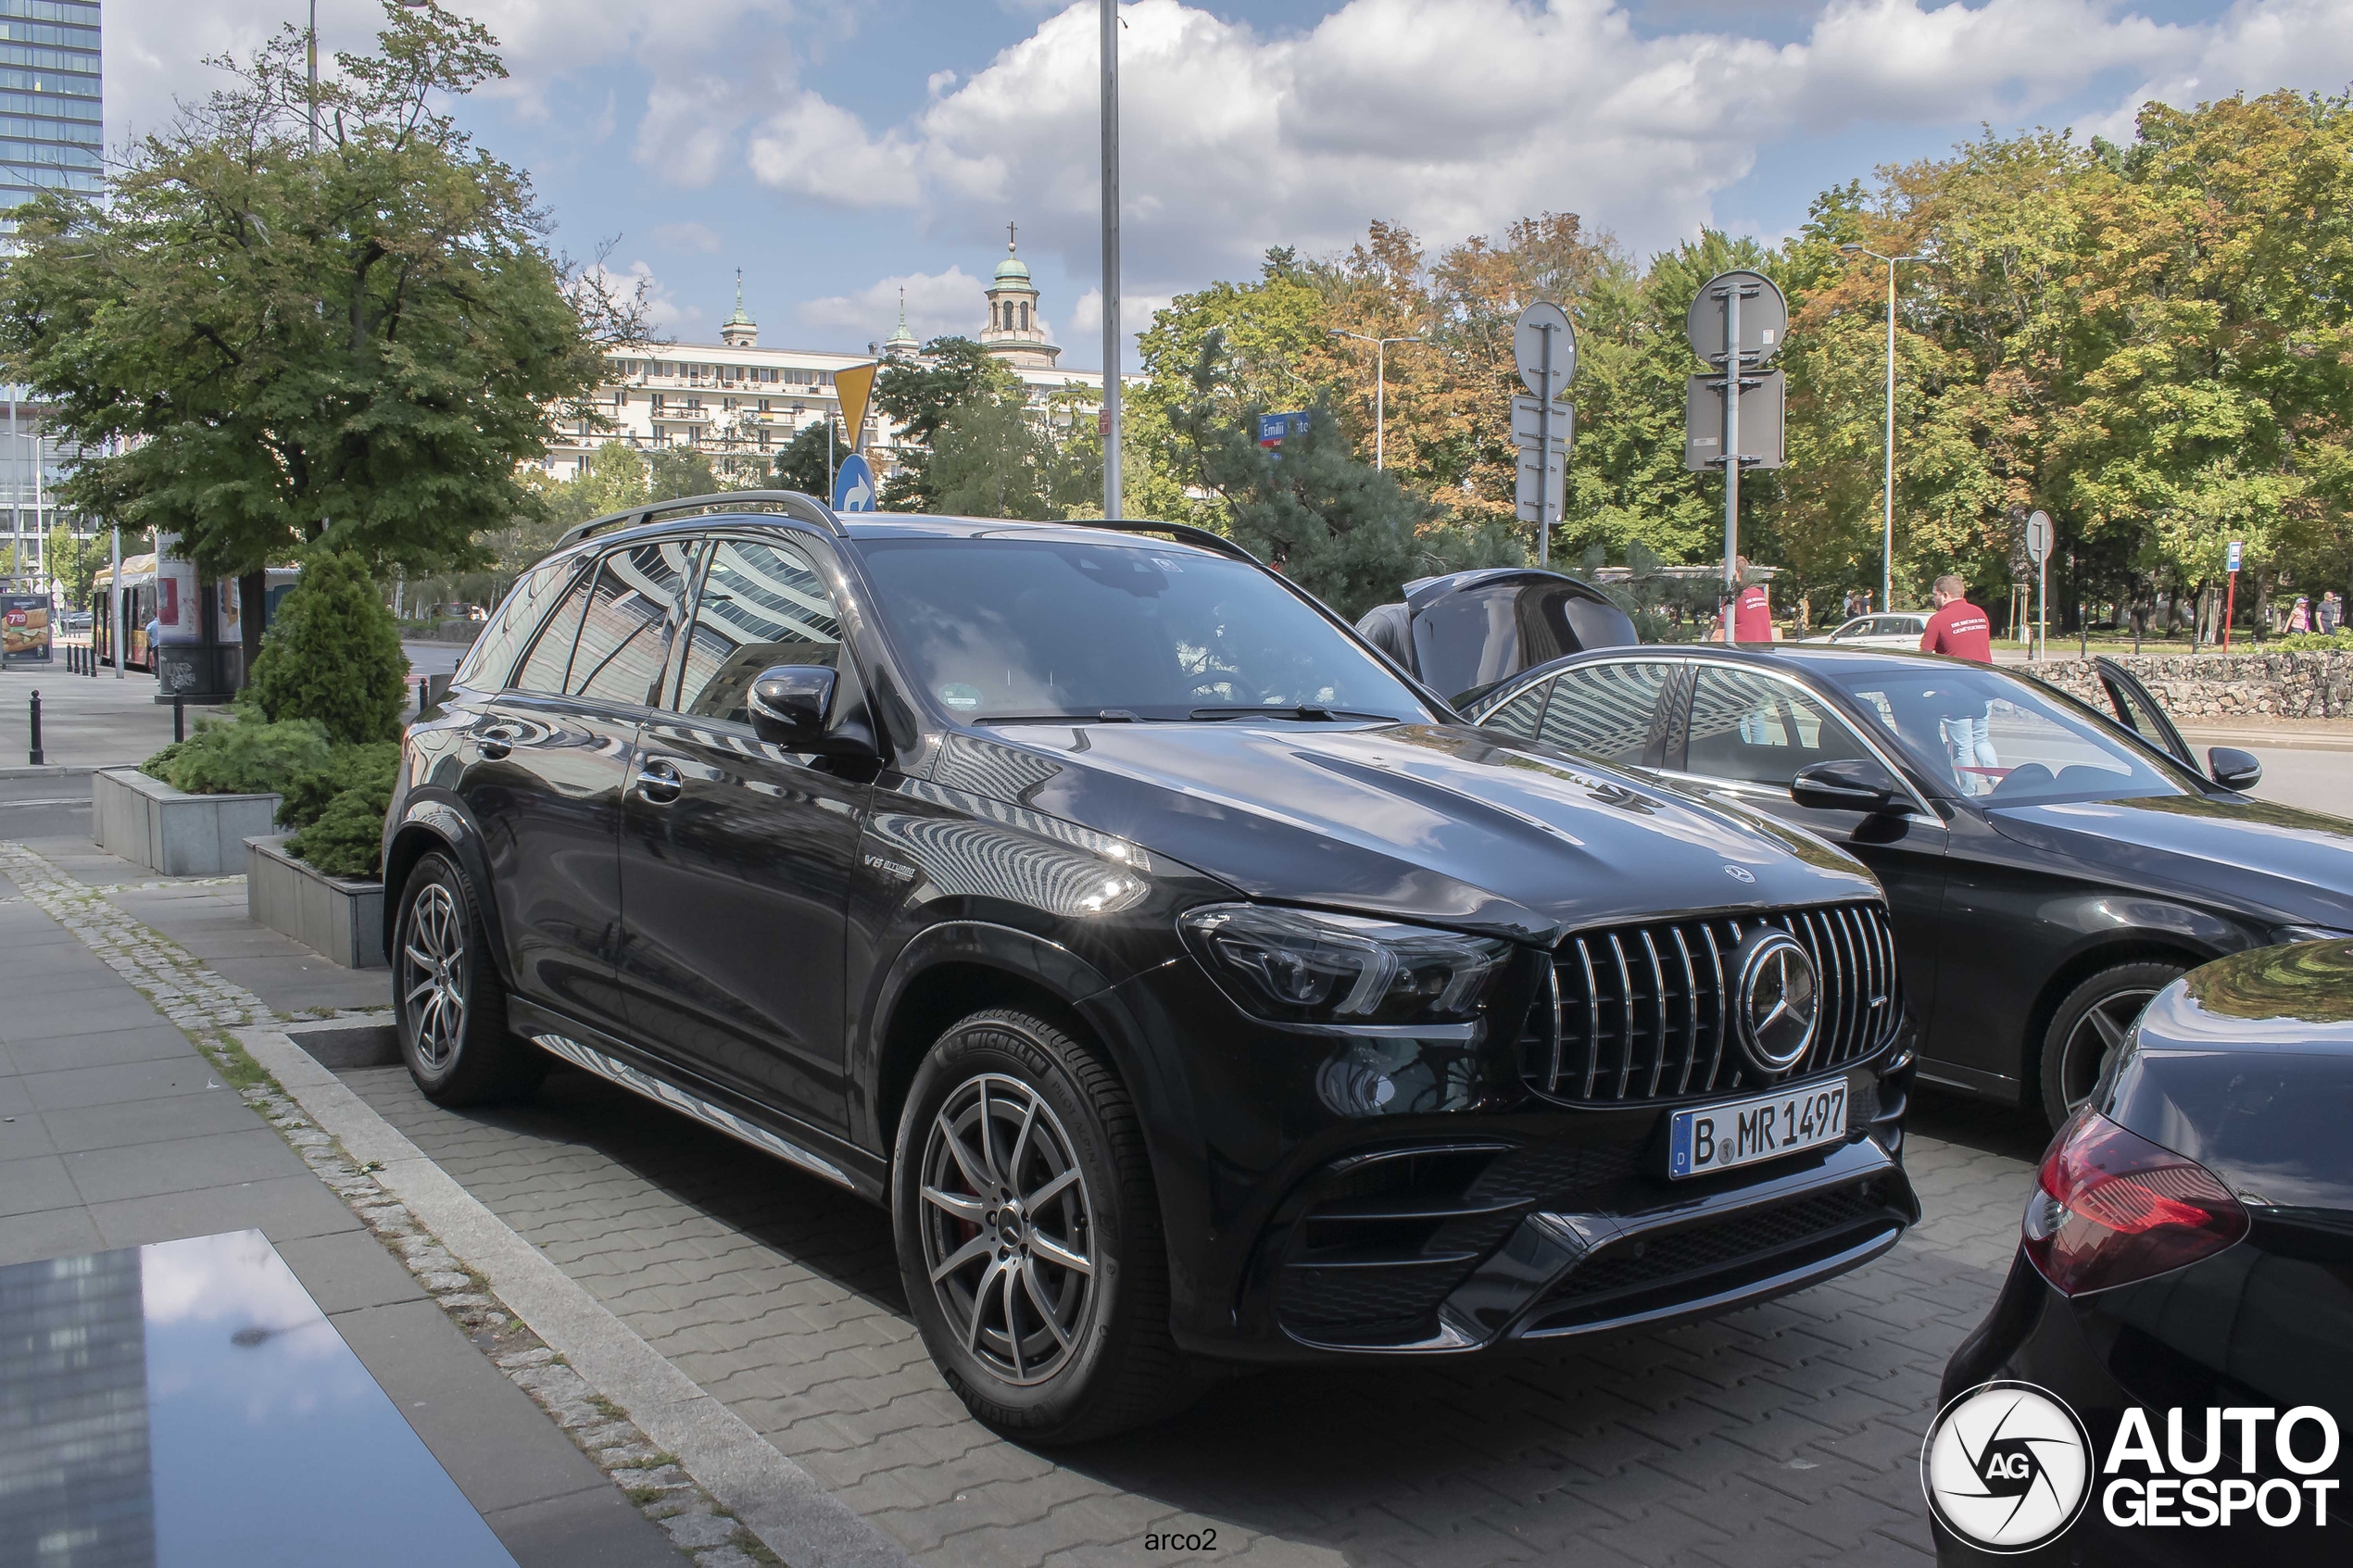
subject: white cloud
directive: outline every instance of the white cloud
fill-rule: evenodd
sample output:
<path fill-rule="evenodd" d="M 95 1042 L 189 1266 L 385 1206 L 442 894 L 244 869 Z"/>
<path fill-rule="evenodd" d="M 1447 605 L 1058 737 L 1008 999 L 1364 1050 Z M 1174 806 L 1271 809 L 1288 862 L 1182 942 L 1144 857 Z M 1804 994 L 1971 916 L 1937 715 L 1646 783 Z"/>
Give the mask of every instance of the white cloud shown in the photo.
<path fill-rule="evenodd" d="M 698 221 L 687 220 L 656 226 L 649 235 L 655 243 L 673 252 L 712 254 L 722 249 L 723 242 L 719 232 Z"/>
<path fill-rule="evenodd" d="M 1344 245 L 1378 216 L 1436 238 L 1487 231 L 1541 208 L 1578 210 L 1639 246 L 1661 245 L 1711 220 L 1717 194 L 1750 172 L 1762 148 L 1793 132 L 1828 133 L 1858 126 L 2013 122 L 2078 98 L 2105 74 L 2125 71 L 2158 83 L 2341 86 L 2353 69 L 2353 0 L 2244 0 L 2211 24 L 2160 24 L 2109 0 L 1830 0 L 1799 42 L 1777 44 L 1733 31 L 1737 12 L 1714 11 L 1705 28 L 1645 38 L 1612 0 L 1347 0 L 1305 32 L 1271 34 L 1174 0 L 1135 0 L 1122 8 L 1123 210 L 1131 284 L 1151 289 L 1250 268 L 1268 244 L 1293 243 L 1313 253 Z M 932 229 L 976 241 L 1010 215 L 1079 277 L 1093 272 L 1097 241 L 1097 11 L 1081 0 L 951 86 L 933 81 L 929 101 L 903 122 L 877 130 L 810 93 L 755 133 L 755 170 L 772 189 L 844 206 L 912 206 Z"/>
<path fill-rule="evenodd" d="M 795 310 L 796 319 L 805 326 L 862 334 L 879 344 L 896 326 L 902 287 L 910 329 L 921 341 L 942 335 L 975 335 L 986 323 L 985 282 L 956 266 L 942 273 L 912 273 L 885 278 L 854 294 L 819 297 L 803 302 Z"/>
<path fill-rule="evenodd" d="M 697 329 L 709 319 L 700 307 L 682 303 L 672 289 L 660 279 L 648 263 L 639 258 L 620 270 L 593 265 L 583 269 L 584 282 L 599 282 L 615 296 L 626 296 L 643 285 L 646 294 L 648 320 L 657 332 L 668 335 Z"/>
<path fill-rule="evenodd" d="M 910 149 L 897 135 L 871 139 L 856 116 L 812 93 L 803 93 L 790 106 L 768 118 L 750 135 L 745 150 L 749 169 L 762 185 L 833 206 L 850 207 L 912 206 L 919 194 Z"/>

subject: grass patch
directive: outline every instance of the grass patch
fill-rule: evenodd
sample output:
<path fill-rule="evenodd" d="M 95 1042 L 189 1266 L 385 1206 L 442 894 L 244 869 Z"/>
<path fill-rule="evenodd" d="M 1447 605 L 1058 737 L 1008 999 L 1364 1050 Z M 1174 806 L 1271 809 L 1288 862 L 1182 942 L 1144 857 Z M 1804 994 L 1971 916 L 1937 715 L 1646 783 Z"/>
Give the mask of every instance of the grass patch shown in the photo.
<path fill-rule="evenodd" d="M 207 1046 L 207 1051 L 226 1085 L 238 1090 L 260 1086 L 276 1087 L 274 1079 L 234 1039 L 225 1035 L 216 1035 Z"/>

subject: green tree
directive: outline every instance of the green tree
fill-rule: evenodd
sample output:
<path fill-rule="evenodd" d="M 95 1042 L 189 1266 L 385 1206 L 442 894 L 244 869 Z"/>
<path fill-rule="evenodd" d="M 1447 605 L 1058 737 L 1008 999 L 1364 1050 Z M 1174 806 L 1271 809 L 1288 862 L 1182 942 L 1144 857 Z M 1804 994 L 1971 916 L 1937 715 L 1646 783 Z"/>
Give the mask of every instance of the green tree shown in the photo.
<path fill-rule="evenodd" d="M 331 742 L 359 743 L 396 739 L 406 699 L 407 659 L 401 647 L 398 628 L 359 553 L 318 546 L 305 553 L 298 581 L 282 600 L 247 684 L 251 696 L 268 721 L 308 720 L 322 724 Z"/>
<path fill-rule="evenodd" d="M 709 455 L 693 446 L 673 445 L 655 447 L 651 453 L 648 500 L 658 502 L 714 494 L 725 488 Z"/>
<path fill-rule="evenodd" d="M 829 424 L 822 421 L 806 426 L 777 454 L 771 469 L 771 482 L 778 487 L 798 490 L 830 503 L 833 477 L 828 465 L 832 447 Z"/>
<path fill-rule="evenodd" d="M 64 523 L 53 524 L 47 538 L 44 558 L 46 569 L 62 594 L 66 604 L 78 608 L 89 606 L 95 573 L 108 562 L 108 544 L 102 536 L 81 537 Z"/>
<path fill-rule="evenodd" d="M 474 146 L 437 106 L 505 74 L 487 31 L 441 6 L 389 1 L 375 53 L 338 56 L 339 70 L 318 86 L 321 150 L 309 154 L 303 35 L 289 25 L 247 59 L 216 61 L 238 81 L 128 148 L 105 199 L 49 192 L 16 212 L 18 252 L 0 264 L 0 363 L 51 402 L 57 433 L 89 453 L 59 491 L 68 507 L 172 533 L 207 577 L 242 579 L 249 668 L 255 668 L 264 568 L 328 535 L 374 564 L 417 571 L 483 564 L 476 536 L 533 507 L 516 468 L 543 457 L 556 420 L 598 419 L 586 397 L 602 375 L 602 346 L 643 338 L 643 297 L 611 295 L 601 269 L 572 270 L 549 253 L 526 177 Z"/>
<path fill-rule="evenodd" d="M 931 472 L 934 445 L 942 426 L 959 407 L 984 397 L 1009 373 L 1003 363 L 969 338 L 947 335 L 925 344 L 919 358 L 889 359 L 878 373 L 873 395 L 874 408 L 898 424 L 901 441 L 912 449 L 903 453 L 901 466 L 890 478 L 880 499 L 883 510 L 938 512 L 943 507 L 941 487 Z"/>
<path fill-rule="evenodd" d="M 1288 436 L 1278 454 L 1257 445 L 1255 406 L 1234 409 L 1224 396 L 1223 336 L 1213 331 L 1203 342 L 1190 381 L 1196 396 L 1172 414 L 1176 435 L 1198 464 L 1202 484 L 1221 503 L 1231 537 L 1352 619 L 1396 596 L 1403 583 L 1416 577 L 1473 565 L 1517 562 L 1519 548 L 1499 526 L 1470 530 L 1442 526 L 1437 507 L 1357 457 L 1328 398 L 1310 408 L 1305 431 Z"/>

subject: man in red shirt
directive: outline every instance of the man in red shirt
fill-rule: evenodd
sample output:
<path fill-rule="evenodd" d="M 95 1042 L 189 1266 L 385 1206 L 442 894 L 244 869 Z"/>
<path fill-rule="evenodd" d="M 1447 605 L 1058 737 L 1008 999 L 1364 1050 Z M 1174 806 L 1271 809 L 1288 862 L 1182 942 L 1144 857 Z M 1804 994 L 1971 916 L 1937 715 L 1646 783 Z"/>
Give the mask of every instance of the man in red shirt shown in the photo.
<path fill-rule="evenodd" d="M 1734 601 L 1733 622 L 1734 640 L 1741 644 L 1768 644 L 1775 640 L 1768 591 L 1763 583 L 1750 583 L 1741 588 Z M 1750 569 L 1746 557 L 1735 557 L 1736 574 L 1743 578 Z"/>
<path fill-rule="evenodd" d="M 1931 592 L 1937 608 L 1926 625 L 1919 646 L 1924 651 L 1990 665 L 1990 623 L 1985 612 L 1965 599 L 1965 583 L 1957 575 L 1948 574 L 1938 577 Z M 1972 772 L 1986 789 L 2000 777 L 1998 757 L 1990 740 L 1989 705 L 1971 701 L 1966 712 L 1951 713 L 1943 721 L 1942 729 L 1957 770 Z"/>
<path fill-rule="evenodd" d="M 1926 625 L 1919 646 L 1921 651 L 1946 655 L 1983 664 L 1991 664 L 1990 622 L 1984 611 L 1966 600 L 1964 581 L 1957 575 L 1947 574 L 1936 579 L 1932 595 L 1937 609 Z"/>

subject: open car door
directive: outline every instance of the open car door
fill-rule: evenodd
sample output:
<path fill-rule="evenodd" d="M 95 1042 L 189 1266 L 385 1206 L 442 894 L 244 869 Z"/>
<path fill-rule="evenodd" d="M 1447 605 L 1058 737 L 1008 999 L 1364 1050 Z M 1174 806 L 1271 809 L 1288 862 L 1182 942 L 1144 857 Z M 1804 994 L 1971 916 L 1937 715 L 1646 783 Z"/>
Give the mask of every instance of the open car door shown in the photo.
<path fill-rule="evenodd" d="M 2093 661 L 2118 721 L 2165 752 L 2203 776 L 2207 771 L 2167 713 L 2143 683 L 2108 658 L 2100 656 Z"/>

